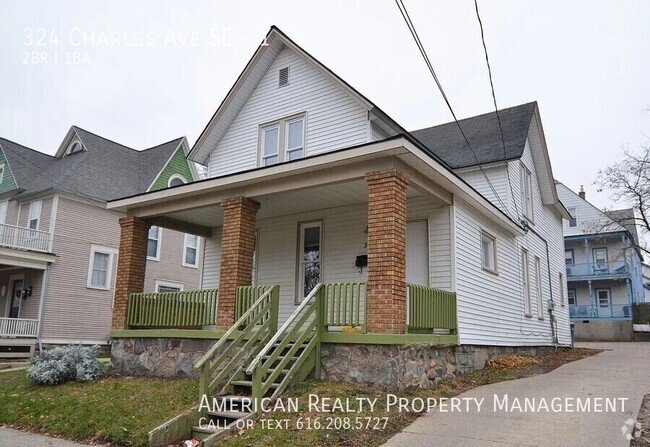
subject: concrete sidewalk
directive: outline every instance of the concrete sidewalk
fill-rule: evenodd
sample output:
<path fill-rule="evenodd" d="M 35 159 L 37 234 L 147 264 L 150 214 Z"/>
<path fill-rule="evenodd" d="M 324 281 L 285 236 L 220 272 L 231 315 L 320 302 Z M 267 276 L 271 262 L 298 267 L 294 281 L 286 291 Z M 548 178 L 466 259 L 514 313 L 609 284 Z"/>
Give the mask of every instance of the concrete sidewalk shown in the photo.
<path fill-rule="evenodd" d="M 0 446 L 5 447 L 86 447 L 90 447 L 84 444 L 80 444 L 70 441 L 50 437 L 32 433 L 5 428 L 0 428 Z"/>
<path fill-rule="evenodd" d="M 650 343 L 584 343 L 579 346 L 608 350 L 600 354 L 567 364 L 549 373 L 527 378 L 478 387 L 459 396 L 468 398 L 485 399 L 480 412 L 476 405 L 470 406 L 469 411 L 446 413 L 435 411 L 421 417 L 384 445 L 393 447 L 402 446 L 412 447 L 436 445 L 443 446 L 559 446 L 630 446 L 622 430 L 629 419 L 636 419 L 644 394 L 650 393 Z M 549 403 L 554 397 L 580 399 L 595 398 L 627 398 L 622 412 L 620 402 L 616 412 L 506 412 L 494 408 L 495 396 L 500 402 L 507 393 L 510 403 L 516 398 L 528 400 L 545 398 Z"/>

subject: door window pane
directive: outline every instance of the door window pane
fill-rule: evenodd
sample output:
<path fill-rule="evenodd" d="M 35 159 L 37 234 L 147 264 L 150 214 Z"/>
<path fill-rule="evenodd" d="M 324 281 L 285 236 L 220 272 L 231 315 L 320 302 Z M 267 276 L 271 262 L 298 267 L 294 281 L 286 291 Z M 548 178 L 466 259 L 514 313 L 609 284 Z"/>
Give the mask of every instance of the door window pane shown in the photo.
<path fill-rule="evenodd" d="M 597 290 L 597 294 L 599 306 L 602 307 L 608 307 L 609 305 L 609 291 L 605 289 L 600 289 L 602 290 Z"/>
<path fill-rule="evenodd" d="M 301 242 L 300 281 L 298 289 L 302 295 L 300 298 L 306 297 L 311 291 L 321 280 L 321 225 L 319 224 L 305 224 L 301 225 L 301 231 L 300 240 Z"/>

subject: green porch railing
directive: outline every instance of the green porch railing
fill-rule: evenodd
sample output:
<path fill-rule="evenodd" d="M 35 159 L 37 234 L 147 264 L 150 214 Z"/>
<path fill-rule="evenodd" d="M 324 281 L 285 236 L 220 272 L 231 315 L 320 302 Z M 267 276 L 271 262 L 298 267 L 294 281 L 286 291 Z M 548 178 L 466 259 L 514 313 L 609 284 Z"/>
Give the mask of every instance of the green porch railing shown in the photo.
<path fill-rule="evenodd" d="M 366 298 L 366 284 L 363 282 L 347 282 L 345 283 L 324 283 L 321 291 L 322 299 L 323 324 L 326 328 L 330 326 L 340 326 L 359 327 L 364 334 L 366 330 L 365 306 Z"/>
<path fill-rule="evenodd" d="M 453 334 L 457 329 L 456 293 L 413 284 L 407 284 L 407 328 L 409 332 L 432 332 L 437 329 L 448 330 Z"/>
<path fill-rule="evenodd" d="M 215 324 L 217 289 L 205 289 L 189 291 L 154 293 L 134 293 L 130 294 L 127 307 L 127 328 L 176 328 L 187 327 L 210 326 Z"/>
<path fill-rule="evenodd" d="M 262 295 L 267 292 L 269 286 L 260 285 L 262 286 L 252 286 L 238 287 L 236 291 L 235 306 L 235 321 L 237 321 Z M 263 324 L 266 320 L 262 319 L 259 324 Z M 246 324 L 250 321 L 245 321 L 244 324 Z"/>
<path fill-rule="evenodd" d="M 232 381 L 237 379 L 242 374 L 241 365 L 250 362 L 277 330 L 279 301 L 279 286 L 263 286 L 263 292 L 236 321 L 224 335 L 214 344 L 193 367 L 200 373 L 199 392 L 199 401 L 205 395 L 211 395 L 220 384 L 225 384 L 219 393 L 226 391 Z M 242 289 L 257 289 L 261 286 L 238 287 L 238 291 Z M 250 290 L 245 292 L 241 292 L 241 296 L 257 293 Z"/>

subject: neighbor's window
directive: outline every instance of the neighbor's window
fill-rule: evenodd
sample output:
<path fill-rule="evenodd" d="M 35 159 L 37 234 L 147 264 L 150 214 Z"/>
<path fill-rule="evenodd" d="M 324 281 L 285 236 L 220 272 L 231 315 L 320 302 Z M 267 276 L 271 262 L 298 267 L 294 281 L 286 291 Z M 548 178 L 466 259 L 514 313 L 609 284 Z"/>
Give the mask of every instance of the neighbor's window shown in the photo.
<path fill-rule="evenodd" d="M 565 262 L 566 266 L 572 266 L 575 264 L 574 251 L 573 249 L 566 249 L 565 252 Z"/>
<path fill-rule="evenodd" d="M 521 256 L 522 266 L 522 280 L 524 303 L 524 314 L 527 316 L 531 316 L 530 276 L 529 267 L 529 260 L 528 251 L 522 248 Z"/>
<path fill-rule="evenodd" d="M 198 267 L 198 247 L 199 241 L 198 236 L 189 234 L 185 234 L 184 241 L 183 260 L 182 265 L 188 267 Z"/>
<path fill-rule="evenodd" d="M 571 217 L 568 222 L 568 226 L 571 228 L 577 227 L 577 209 L 574 207 L 570 207 L 572 208 L 568 208 L 568 211 L 571 216 Z"/>
<path fill-rule="evenodd" d="M 607 248 L 593 248 L 593 256 L 595 267 L 597 273 L 604 273 L 608 268 L 608 261 Z"/>
<path fill-rule="evenodd" d="M 301 115 L 282 119 L 272 123 L 265 125 L 260 128 L 260 166 L 268 166 L 287 161 L 299 159 L 305 157 L 305 116 Z"/>
<path fill-rule="evenodd" d="M 156 280 L 155 282 L 156 292 L 160 293 L 177 292 L 183 291 L 184 285 L 181 283 L 177 283 L 169 281 L 164 281 Z"/>
<path fill-rule="evenodd" d="M 571 307 L 577 304 L 577 300 L 576 289 L 569 288 L 567 291 L 567 297 L 568 303 Z"/>
<path fill-rule="evenodd" d="M 28 228 L 38 230 L 40 225 L 40 221 L 42 206 L 42 201 L 38 200 L 30 203 L 30 206 L 28 222 Z"/>
<path fill-rule="evenodd" d="M 83 150 L 81 143 L 78 141 L 73 141 L 70 145 L 68 150 L 68 154 L 71 154 L 79 152 Z"/>
<path fill-rule="evenodd" d="M 170 187 L 182 185 L 187 183 L 186 179 L 182 176 L 178 174 L 174 174 L 169 178 L 168 185 Z"/>
<path fill-rule="evenodd" d="M 524 216 L 531 221 L 533 220 L 533 200 L 532 193 L 533 189 L 532 182 L 532 176 L 530 171 L 523 164 L 521 167 L 521 175 L 522 205 Z"/>
<path fill-rule="evenodd" d="M 542 293 L 542 282 L 541 261 L 539 257 L 535 257 L 535 285 L 537 306 L 538 318 L 540 319 L 544 319 L 544 305 Z"/>
<path fill-rule="evenodd" d="M 610 289 L 596 289 L 596 294 L 599 307 L 609 307 L 611 301 L 610 296 Z"/>
<path fill-rule="evenodd" d="M 322 244 L 322 222 L 300 223 L 299 230 L 299 274 L 297 292 L 297 301 L 302 301 L 321 280 L 321 266 L 322 254 L 321 250 Z"/>
<path fill-rule="evenodd" d="M 162 229 L 156 226 L 151 226 L 148 233 L 147 250 L 147 259 L 152 260 L 158 261 L 160 258 L 160 246 Z"/>
<path fill-rule="evenodd" d="M 496 272 L 497 268 L 497 259 L 496 238 L 488 233 L 482 230 L 481 235 L 482 263 L 483 268 L 492 272 Z"/>
<path fill-rule="evenodd" d="M 4 176 L 5 164 L 6 163 L 0 163 L 0 182 L 1 184 Z"/>
<path fill-rule="evenodd" d="M 87 287 L 92 288 L 110 290 L 113 259 L 116 250 L 111 248 L 92 245 L 91 248 L 87 283 Z"/>

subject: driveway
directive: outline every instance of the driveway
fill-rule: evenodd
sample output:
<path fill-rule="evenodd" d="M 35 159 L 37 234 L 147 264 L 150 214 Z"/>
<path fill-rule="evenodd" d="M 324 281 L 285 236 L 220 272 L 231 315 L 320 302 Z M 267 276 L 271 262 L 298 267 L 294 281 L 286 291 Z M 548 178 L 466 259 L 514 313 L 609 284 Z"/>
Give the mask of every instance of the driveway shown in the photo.
<path fill-rule="evenodd" d="M 0 446 L 5 447 L 79 447 L 89 447 L 87 446 L 69 441 L 50 437 L 32 433 L 5 428 L 0 428 Z"/>
<path fill-rule="evenodd" d="M 650 393 L 650 343 L 581 343 L 580 347 L 598 348 L 607 350 L 598 355 L 564 365 L 549 373 L 527 378 L 478 387 L 459 396 L 484 400 L 479 412 L 477 405 L 462 406 L 461 412 L 443 412 L 435 410 L 421 417 L 389 441 L 386 446 L 406 446 L 411 447 L 437 445 L 442 446 L 494 446 L 630 446 L 621 428 L 630 419 L 636 419 L 644 394 Z M 508 394 L 508 409 L 517 397 L 519 402 L 536 400 L 535 408 L 544 397 L 550 406 L 551 399 L 558 397 L 562 399 L 562 412 L 545 411 L 537 412 L 514 411 L 506 412 L 501 405 Z M 597 398 L 628 398 L 625 402 L 618 400 L 616 411 L 600 412 L 575 412 L 568 412 L 571 403 L 580 398 L 584 403 L 588 398 L 595 407 Z"/>

